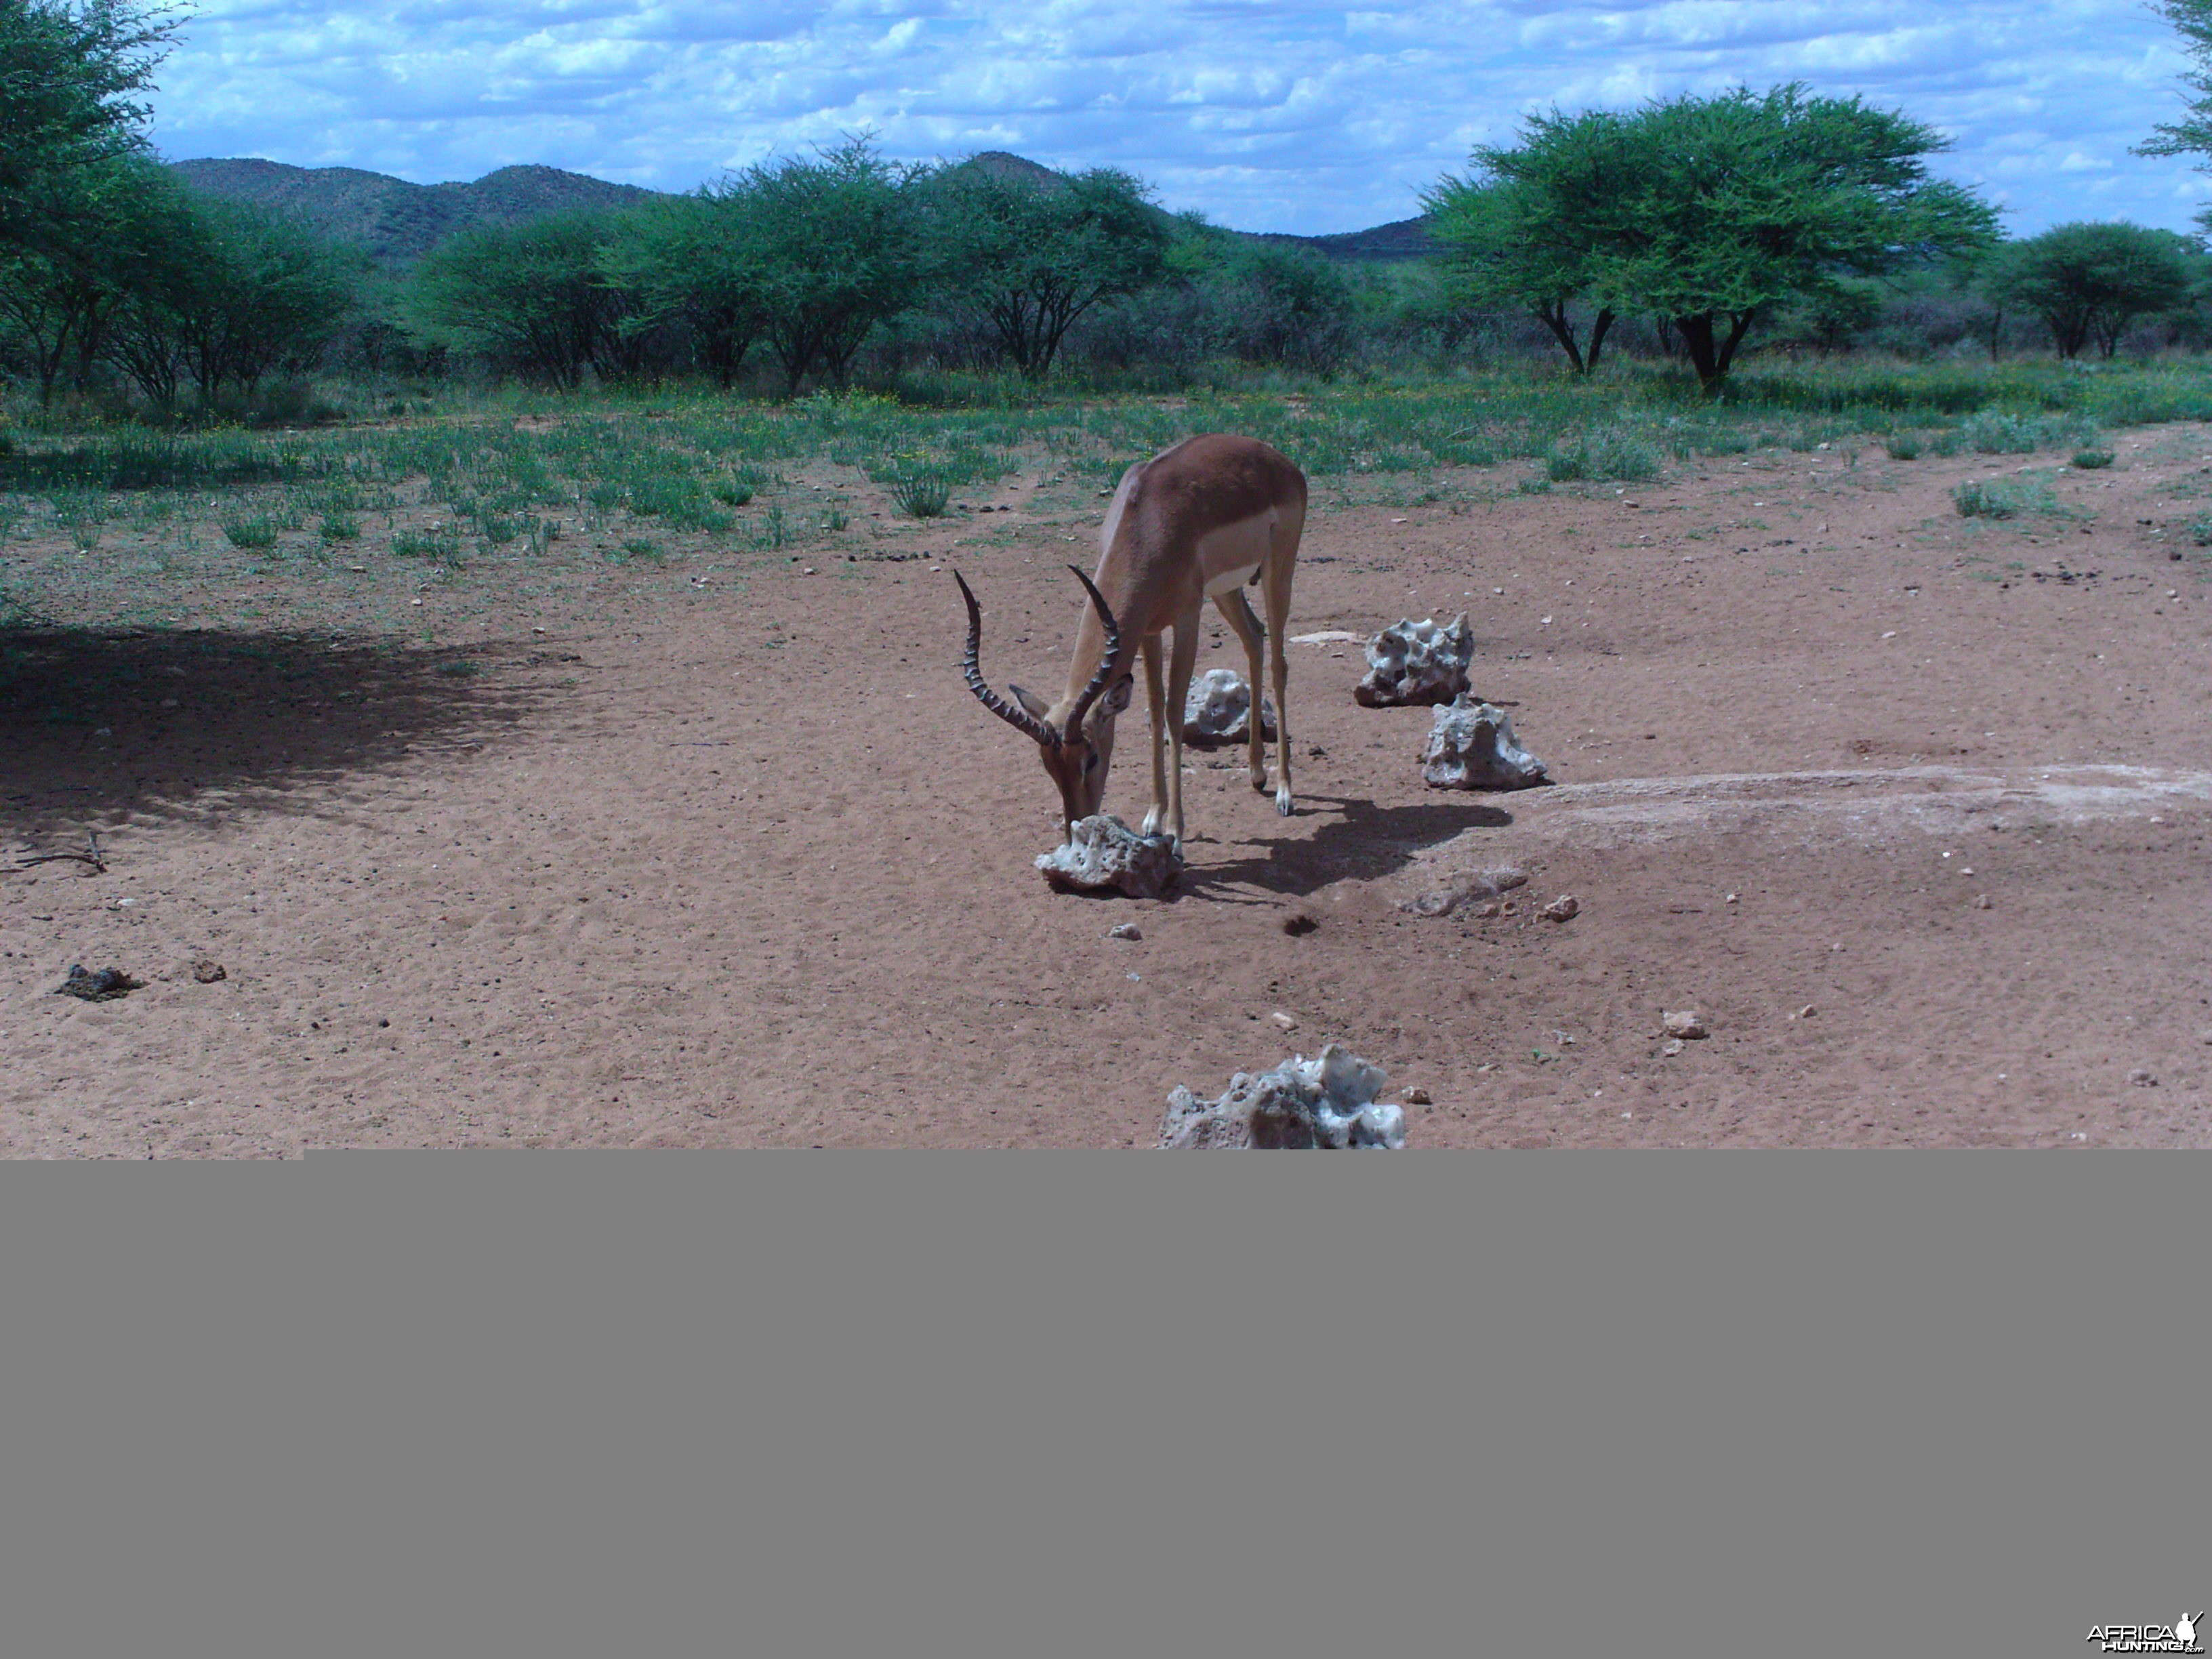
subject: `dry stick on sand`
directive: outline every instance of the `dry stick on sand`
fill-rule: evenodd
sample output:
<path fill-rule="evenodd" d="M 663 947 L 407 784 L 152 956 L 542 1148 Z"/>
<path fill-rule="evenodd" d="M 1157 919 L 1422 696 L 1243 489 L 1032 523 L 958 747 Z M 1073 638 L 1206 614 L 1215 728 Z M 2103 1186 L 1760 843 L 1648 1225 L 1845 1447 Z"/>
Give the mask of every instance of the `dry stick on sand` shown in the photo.
<path fill-rule="evenodd" d="M 84 851 L 68 851 L 18 857 L 14 873 L 56 861 L 74 861 L 88 865 L 94 873 L 106 873 L 107 869 L 98 847 L 96 832 L 88 831 L 88 849 Z"/>

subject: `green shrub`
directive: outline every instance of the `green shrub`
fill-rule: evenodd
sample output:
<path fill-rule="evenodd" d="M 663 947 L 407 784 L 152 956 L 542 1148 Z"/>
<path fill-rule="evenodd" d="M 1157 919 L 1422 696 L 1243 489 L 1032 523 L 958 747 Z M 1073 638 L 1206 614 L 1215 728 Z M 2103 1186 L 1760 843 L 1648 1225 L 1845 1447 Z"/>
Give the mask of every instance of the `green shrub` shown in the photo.
<path fill-rule="evenodd" d="M 2040 421 L 2035 418 L 2024 418 L 1984 410 L 1970 417 L 1961 427 L 1961 439 L 1978 453 L 2033 453 L 2039 446 Z"/>
<path fill-rule="evenodd" d="M 1886 441 L 1886 451 L 1893 460 L 1909 461 L 1917 459 L 1922 453 L 1922 442 L 1917 433 L 1892 433 Z"/>
<path fill-rule="evenodd" d="M 763 550 L 779 550 L 793 539 L 787 524 L 784 510 L 781 504 L 774 504 L 753 520 L 751 543 L 755 548 Z"/>
<path fill-rule="evenodd" d="M 357 538 L 362 532 L 359 519 L 348 513 L 331 511 L 324 515 L 319 528 L 320 538 L 325 542 L 351 541 Z"/>
<path fill-rule="evenodd" d="M 2094 470 L 2109 467 L 2116 459 L 2113 452 L 2108 450 L 2082 449 L 2075 453 L 2071 459 L 2071 465 L 2078 469 Z"/>
<path fill-rule="evenodd" d="M 890 483 L 893 500 L 902 512 L 913 518 L 924 520 L 944 515 L 948 505 L 951 484 L 944 474 L 933 468 L 924 467 L 901 471 Z"/>
<path fill-rule="evenodd" d="M 1969 480 L 1956 485 L 1951 494 L 1959 516 L 2005 520 L 2027 514 L 2068 516 L 2067 509 L 2057 501 L 2047 479 L 2031 476 L 2010 479 Z"/>
<path fill-rule="evenodd" d="M 392 540 L 392 551 L 396 556 L 431 558 L 447 562 L 458 562 L 460 552 L 459 534 L 450 530 L 422 531 L 395 532 Z"/>
<path fill-rule="evenodd" d="M 275 519 L 265 514 L 248 517 L 225 518 L 222 522 L 222 530 L 233 546 L 241 549 L 264 549 L 273 546 L 277 539 L 278 526 Z"/>
<path fill-rule="evenodd" d="M 1557 444 L 1546 459 L 1547 476 L 1554 483 L 1588 480 L 1638 482 L 1657 477 L 1662 471 L 1662 457 L 1657 447 L 1643 438 L 1616 428 L 1600 428 L 1571 441 Z"/>

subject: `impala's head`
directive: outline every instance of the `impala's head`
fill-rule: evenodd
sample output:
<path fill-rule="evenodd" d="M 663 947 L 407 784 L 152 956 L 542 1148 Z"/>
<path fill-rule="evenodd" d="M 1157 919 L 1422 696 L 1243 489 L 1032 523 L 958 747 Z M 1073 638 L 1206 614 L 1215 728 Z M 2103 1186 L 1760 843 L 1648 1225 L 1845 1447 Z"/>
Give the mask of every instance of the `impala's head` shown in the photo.
<path fill-rule="evenodd" d="M 1110 763 L 1115 716 L 1129 705 L 1133 678 L 1117 665 L 1121 635 L 1115 617 L 1091 579 L 1070 566 L 1088 592 L 1104 627 L 1105 641 L 1100 663 L 1088 684 L 1063 708 L 1056 708 L 1018 685 L 1009 687 L 1016 701 L 1009 702 L 990 689 L 978 668 L 981 613 L 975 598 L 958 572 L 954 573 L 969 610 L 969 625 L 962 667 L 971 690 L 986 707 L 1037 743 L 1043 766 L 1062 797 L 1065 834 L 1079 820 L 1099 811 Z"/>

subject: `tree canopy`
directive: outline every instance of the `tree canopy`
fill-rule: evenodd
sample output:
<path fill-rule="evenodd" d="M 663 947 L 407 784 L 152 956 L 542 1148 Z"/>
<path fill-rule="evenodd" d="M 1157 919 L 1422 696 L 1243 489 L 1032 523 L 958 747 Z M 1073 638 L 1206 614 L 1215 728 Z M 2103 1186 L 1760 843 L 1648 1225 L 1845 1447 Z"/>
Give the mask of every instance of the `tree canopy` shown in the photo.
<path fill-rule="evenodd" d="M 1148 189 L 1131 175 L 1108 167 L 1035 179 L 988 169 L 971 162 L 941 169 L 928 179 L 922 194 L 932 265 L 940 289 L 955 307 L 978 314 L 1016 368 L 1033 380 L 1048 373 L 1071 325 L 1099 304 L 1137 294 L 1161 276 L 1170 235 L 1164 216 L 1150 204 Z"/>
<path fill-rule="evenodd" d="M 2093 338 L 2108 358 L 2129 325 L 2142 316 L 2173 310 L 2191 294 L 2197 261 L 2195 246 L 2179 234 L 2123 222 L 2075 222 L 1996 249 L 1982 268 L 1978 284 L 1990 299 L 2033 312 L 2045 322 L 2061 357 L 2075 357 Z"/>
<path fill-rule="evenodd" d="M 173 23 L 133 0 L 0 0 L 0 245 L 21 243 L 56 227 L 53 208 L 66 195 L 69 175 L 144 149 L 146 108 L 131 95 L 144 90 L 167 46 Z"/>
<path fill-rule="evenodd" d="M 2185 115 L 2179 121 L 2154 125 L 2152 137 L 2135 148 L 2136 154 L 2151 156 L 2196 154 L 2212 157 L 2212 0 L 2151 0 L 2152 9 L 2166 18 L 2183 37 L 2185 49 L 2195 61 L 2196 68 L 2182 78 L 2196 95 L 2188 101 Z"/>
<path fill-rule="evenodd" d="M 1883 276 L 1917 260 L 1985 244 L 1995 236 L 1995 212 L 1961 186 L 1929 177 L 1923 158 L 1947 146 L 1931 127 L 1858 100 L 1815 97 L 1795 82 L 1760 94 L 1747 90 L 1654 101 L 1636 111 L 1540 114 L 1529 121 L 1517 145 L 1478 149 L 1474 177 L 1444 179 L 1425 198 L 1456 277 L 1473 295 L 1512 298 L 1536 311 L 1577 358 L 1566 307 L 1577 301 L 1594 312 L 1593 345 L 1613 315 L 1646 313 L 1674 325 L 1705 387 L 1717 388 L 1751 327 L 1781 304 L 1840 295 L 1848 278 Z"/>

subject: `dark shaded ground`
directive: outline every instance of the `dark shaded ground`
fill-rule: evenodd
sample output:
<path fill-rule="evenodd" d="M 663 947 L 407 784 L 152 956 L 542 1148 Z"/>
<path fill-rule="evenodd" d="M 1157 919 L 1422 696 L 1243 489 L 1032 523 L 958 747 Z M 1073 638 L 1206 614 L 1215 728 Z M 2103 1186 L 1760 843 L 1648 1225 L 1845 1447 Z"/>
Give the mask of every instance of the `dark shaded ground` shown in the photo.
<path fill-rule="evenodd" d="M 506 669 L 552 665 L 555 653 L 502 647 L 426 647 L 292 633 L 45 629 L 0 630 L 0 833 L 18 841 L 64 836 L 81 845 L 82 832 L 137 817 L 201 817 L 227 804 L 281 807 L 288 795 L 416 754 L 471 743 L 525 716 L 534 698 Z"/>

